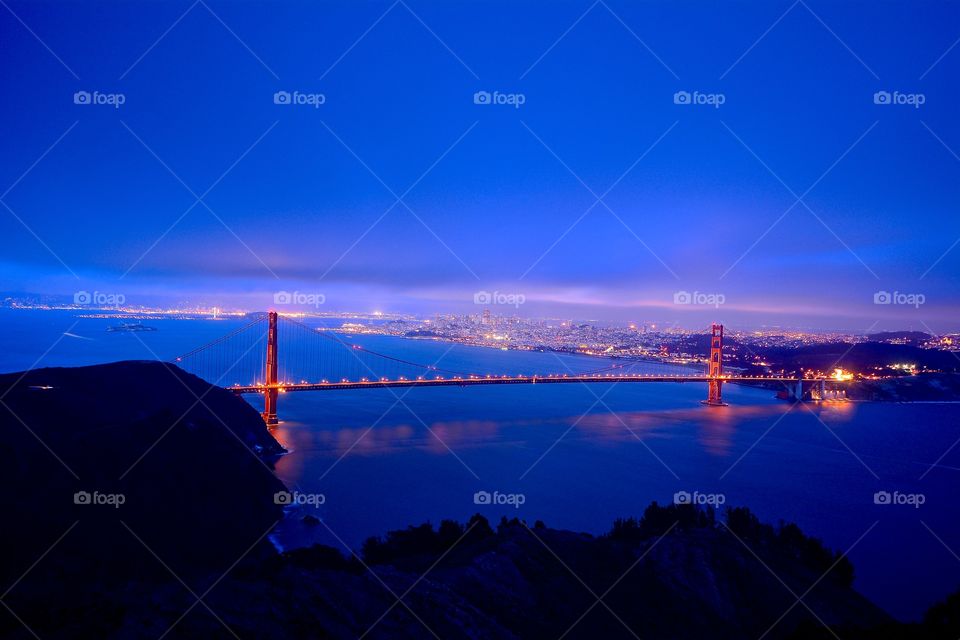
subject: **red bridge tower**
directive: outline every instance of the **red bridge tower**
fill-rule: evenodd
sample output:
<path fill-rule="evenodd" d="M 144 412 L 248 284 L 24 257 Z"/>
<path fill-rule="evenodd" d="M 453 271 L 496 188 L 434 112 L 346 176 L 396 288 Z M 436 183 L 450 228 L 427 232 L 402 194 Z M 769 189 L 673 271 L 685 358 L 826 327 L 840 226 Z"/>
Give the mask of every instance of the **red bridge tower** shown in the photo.
<path fill-rule="evenodd" d="M 721 396 L 722 378 L 722 357 L 723 325 L 714 323 L 712 327 L 710 351 L 707 374 L 709 378 L 708 387 L 708 397 L 704 404 L 712 406 L 725 406 Z"/>
<path fill-rule="evenodd" d="M 264 392 L 264 411 L 262 416 L 267 426 L 274 426 L 278 424 L 277 409 L 278 391 L 277 387 L 278 379 L 278 313 L 271 310 L 268 314 L 268 336 L 266 360 L 265 380 L 266 388 Z"/>

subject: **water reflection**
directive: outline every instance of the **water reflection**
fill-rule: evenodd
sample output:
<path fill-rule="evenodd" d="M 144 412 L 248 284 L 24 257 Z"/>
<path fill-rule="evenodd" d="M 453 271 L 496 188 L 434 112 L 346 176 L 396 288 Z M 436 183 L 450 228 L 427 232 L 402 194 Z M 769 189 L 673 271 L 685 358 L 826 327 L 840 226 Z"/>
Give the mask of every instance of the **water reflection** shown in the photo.
<path fill-rule="evenodd" d="M 825 422 L 832 427 L 834 423 L 845 423 L 853 421 L 858 410 L 858 402 L 840 401 L 829 402 L 830 401 L 812 405 L 806 405 Z"/>
<path fill-rule="evenodd" d="M 622 411 L 615 412 L 603 410 L 587 414 L 517 419 L 477 419 L 394 422 L 389 415 L 374 422 L 372 426 L 334 426 L 318 429 L 310 423 L 284 421 L 272 433 L 292 454 L 281 463 L 289 470 L 298 467 L 304 454 L 337 458 L 346 455 L 369 456 L 390 455 L 402 450 L 418 450 L 434 454 L 449 455 L 450 450 L 469 449 L 495 444 L 510 444 L 527 447 L 539 447 L 543 441 L 558 438 L 608 445 L 641 440 L 673 438 L 678 430 L 695 426 L 697 442 L 707 454 L 719 457 L 729 457 L 738 421 L 768 417 L 773 421 L 791 409 L 787 404 L 731 407 L 696 407 L 673 409 Z M 817 410 L 824 421 L 837 422 L 851 420 L 853 412 L 838 405 Z"/>

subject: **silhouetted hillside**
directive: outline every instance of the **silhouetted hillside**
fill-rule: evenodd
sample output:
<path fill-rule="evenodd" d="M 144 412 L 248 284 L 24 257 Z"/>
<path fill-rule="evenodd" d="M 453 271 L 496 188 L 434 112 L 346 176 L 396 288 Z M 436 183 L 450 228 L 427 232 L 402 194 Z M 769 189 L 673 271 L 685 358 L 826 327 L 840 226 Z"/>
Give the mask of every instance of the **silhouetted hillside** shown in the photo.
<path fill-rule="evenodd" d="M 917 331 L 891 331 L 889 332 L 881 332 L 867 335 L 867 340 L 877 342 L 898 341 L 917 346 L 935 337 L 928 333 Z"/>
<path fill-rule="evenodd" d="M 114 563 L 126 569 L 166 571 L 131 534 L 132 530 L 177 573 L 222 565 L 235 559 L 283 515 L 273 501 L 273 493 L 285 489 L 263 458 L 284 451 L 266 430 L 257 411 L 237 396 L 207 383 L 171 365 L 154 362 L 121 362 L 102 366 L 44 369 L 0 376 L 4 407 L 0 407 L 0 483 L 0 508 L 10 526 L 3 528 L 3 544 L 18 550 L 18 560 L 2 563 L 2 575 L 12 581 L 68 528 L 77 523 L 41 568 L 48 568 L 70 556 L 70 566 L 86 560 L 97 572 Z"/>

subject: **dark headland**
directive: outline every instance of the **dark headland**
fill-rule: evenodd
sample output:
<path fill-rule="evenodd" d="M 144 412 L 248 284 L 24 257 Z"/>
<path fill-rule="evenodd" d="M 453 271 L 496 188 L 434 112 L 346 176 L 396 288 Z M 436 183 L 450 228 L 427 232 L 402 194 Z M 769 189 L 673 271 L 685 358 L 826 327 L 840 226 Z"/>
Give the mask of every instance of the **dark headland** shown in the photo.
<path fill-rule="evenodd" d="M 744 507 L 716 513 L 689 506 L 637 506 L 639 517 L 616 521 L 605 536 L 593 536 L 515 520 L 490 523 L 479 515 L 464 523 L 415 526 L 367 541 L 359 558 L 322 545 L 278 554 L 265 536 L 283 515 L 273 496 L 285 488 L 271 471 L 271 460 L 284 452 L 246 401 L 169 365 L 153 362 L 123 362 L 95 367 L 43 369 L 0 376 L 0 464 L 3 558 L 0 636 L 15 638 L 173 638 L 357 638 L 443 638 L 675 638 L 758 638 L 774 625 L 767 638 L 956 638 L 960 633 L 960 597 L 933 607 L 924 624 L 900 625 L 853 589 L 854 566 L 793 525 L 763 525 Z M 795 606 L 793 593 L 802 594 L 826 572 L 826 576 Z"/>

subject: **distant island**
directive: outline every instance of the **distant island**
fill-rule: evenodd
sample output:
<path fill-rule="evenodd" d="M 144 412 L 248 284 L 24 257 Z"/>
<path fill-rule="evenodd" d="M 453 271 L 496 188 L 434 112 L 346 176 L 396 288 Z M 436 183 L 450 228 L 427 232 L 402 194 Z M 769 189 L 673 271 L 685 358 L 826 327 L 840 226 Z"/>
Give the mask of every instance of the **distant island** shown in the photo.
<path fill-rule="evenodd" d="M 173 627 L 168 637 L 331 638 L 383 638 L 465 637 L 478 638 L 596 638 L 757 638 L 769 629 L 769 638 L 956 638 L 960 628 L 960 593 L 933 607 L 923 623 L 901 625 L 853 589 L 854 566 L 792 524 L 764 525 L 744 506 L 718 513 L 689 505 L 649 505 L 597 536 L 549 528 L 545 523 L 505 519 L 495 526 L 478 514 L 465 523 L 444 520 L 436 527 L 424 524 L 369 539 L 356 556 L 322 545 L 279 553 L 266 538 L 283 513 L 274 496 L 286 489 L 271 471 L 270 460 L 283 453 L 255 410 L 236 396 L 162 362 L 122 362 L 92 367 L 43 369 L 0 376 L 7 411 L 0 417 L 3 484 L 4 546 L 3 580 L 13 586 L 3 600 L 39 637 L 157 638 Z M 17 620 L 7 615 L 0 630 L 4 638 L 33 637 Z M 818 616 L 799 605 L 770 627 L 796 600 L 779 580 L 799 594 L 826 575 L 803 600 Z"/>

